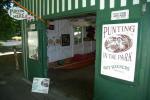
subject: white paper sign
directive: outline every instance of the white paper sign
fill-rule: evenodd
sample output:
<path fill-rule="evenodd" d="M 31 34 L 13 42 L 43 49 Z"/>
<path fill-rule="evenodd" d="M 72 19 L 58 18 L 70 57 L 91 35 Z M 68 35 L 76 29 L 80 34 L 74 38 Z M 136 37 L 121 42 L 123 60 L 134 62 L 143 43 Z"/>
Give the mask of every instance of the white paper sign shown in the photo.
<path fill-rule="evenodd" d="M 111 14 L 111 20 L 116 20 L 129 19 L 129 10 L 120 10 L 118 11 L 112 11 Z"/>
<path fill-rule="evenodd" d="M 104 75 L 120 79 L 132 82 L 134 82 L 135 67 L 136 57 L 137 38 L 138 32 L 138 23 L 125 23 L 121 24 L 109 24 L 103 25 L 102 38 L 102 46 L 101 63 L 101 74 Z"/>
<path fill-rule="evenodd" d="M 30 29 L 32 30 L 36 29 L 36 28 L 35 24 L 30 24 Z"/>
<path fill-rule="evenodd" d="M 49 89 L 49 85 L 50 79 L 48 78 L 35 78 L 33 79 L 32 88 L 32 92 L 41 93 L 48 94 Z"/>
<path fill-rule="evenodd" d="M 17 20 L 21 20 L 28 19 L 30 20 L 35 18 L 34 17 L 30 15 L 28 15 L 28 13 L 23 9 L 19 7 L 13 7 L 9 9 L 8 12 L 9 16 Z"/>

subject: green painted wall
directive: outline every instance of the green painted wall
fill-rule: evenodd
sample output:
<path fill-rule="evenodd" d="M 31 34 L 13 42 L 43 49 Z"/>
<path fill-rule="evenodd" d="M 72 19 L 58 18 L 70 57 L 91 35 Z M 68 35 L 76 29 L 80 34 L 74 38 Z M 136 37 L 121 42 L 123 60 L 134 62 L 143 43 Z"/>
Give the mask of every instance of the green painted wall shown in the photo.
<path fill-rule="evenodd" d="M 145 94 L 146 96 L 146 100 L 150 100 L 150 77 L 149 79 L 150 73 L 150 45 L 149 47 L 150 39 L 150 3 L 146 5 L 147 9 L 146 7 L 146 11 L 143 15 L 142 20 L 142 28 L 141 43 L 141 64 L 143 67 L 143 77 L 142 77 L 144 81 L 145 85 L 144 83 L 144 87 L 143 89 L 147 90 Z"/>
<path fill-rule="evenodd" d="M 85 13 L 95 12 L 96 10 L 96 0 L 50 0 L 49 3 L 50 3 L 49 8 L 50 8 L 49 11 L 49 15 L 46 14 L 44 17 L 46 19 L 51 19 L 62 18 L 62 16 L 66 17 L 78 15 L 82 15 L 80 14 L 87 12 Z"/>
<path fill-rule="evenodd" d="M 22 21 L 21 25 L 22 27 L 22 55 L 23 59 L 21 60 L 23 60 L 24 74 L 25 78 L 29 79 L 28 78 L 28 72 L 27 59 L 27 43 L 26 38 L 27 40 L 26 33 L 26 25 L 25 21 Z"/>
<path fill-rule="evenodd" d="M 150 100 L 148 99 L 150 98 L 146 99 L 147 95 L 147 88 L 149 87 L 147 83 L 147 82 L 149 79 L 149 68 L 150 64 L 148 60 L 149 60 L 149 51 L 150 49 L 147 47 L 149 42 L 149 34 L 148 34 L 150 31 L 148 27 L 150 26 L 150 20 L 148 19 L 150 14 L 149 11 L 149 7 L 147 7 L 147 11 L 145 12 L 142 11 L 144 2 L 141 2 L 139 5 L 131 6 L 132 1 L 127 3 L 128 6 L 127 7 L 119 8 L 119 6 L 118 6 L 114 9 L 109 9 L 102 11 L 98 11 L 97 14 L 97 37 L 96 41 L 97 45 L 96 59 L 95 74 L 95 85 L 94 100 Z M 101 52 L 102 30 L 102 25 L 105 24 L 125 23 L 131 23 L 138 22 L 139 24 L 138 39 L 137 50 L 136 67 L 135 78 L 135 82 L 133 83 L 105 76 L 104 76 L 100 74 L 101 60 Z M 126 20 L 111 21 L 110 19 L 111 19 L 110 15 L 112 10 L 120 10 L 123 9 L 129 9 L 130 11 L 130 19 Z M 118 1 L 117 5 L 120 4 Z"/>
<path fill-rule="evenodd" d="M 22 33 L 23 41 L 22 39 L 23 43 L 23 58 L 24 72 L 25 78 L 26 78 L 32 81 L 33 77 L 47 77 L 47 72 L 48 68 L 47 63 L 47 41 L 46 34 L 45 25 L 41 22 L 38 21 L 32 22 L 23 21 L 22 24 L 22 31 L 23 35 Z M 29 51 L 28 47 L 29 49 L 28 42 L 28 32 L 30 31 L 38 31 L 38 38 L 39 42 L 38 53 L 39 58 L 38 60 L 34 60 L 29 58 Z M 36 28 L 33 30 L 29 30 L 30 24 L 35 24 Z"/>
<path fill-rule="evenodd" d="M 95 0 L 95 4 L 91 6 L 91 0 L 86 0 L 87 2 L 86 3 L 86 7 L 82 7 L 85 6 L 84 3 L 83 5 L 84 0 L 71 0 L 71 4 L 70 1 L 68 0 L 45 0 L 40 0 L 32 0 L 31 6 L 29 2 L 31 2 L 30 0 L 23 0 L 22 4 L 26 7 L 33 11 L 36 14 L 40 16 L 40 15 L 46 19 L 63 19 L 61 18 L 76 16 L 89 13 L 96 13 L 96 54 L 95 77 L 95 84 L 94 95 L 93 100 L 150 100 L 150 98 L 148 94 L 150 94 L 150 87 L 147 85 L 150 84 L 150 78 L 148 77 L 150 74 L 150 67 L 149 69 L 150 63 L 149 61 L 150 57 L 149 51 L 150 49 L 150 45 L 149 47 L 150 39 L 149 41 L 150 33 L 149 35 L 150 30 L 149 25 L 150 27 L 150 19 L 149 21 L 150 15 L 150 4 L 145 0 Z M 138 35 L 137 54 L 136 63 L 135 82 L 133 82 L 133 83 L 101 75 L 100 73 L 101 63 L 101 52 L 102 30 L 102 25 L 104 24 L 127 23 L 135 23 L 133 22 L 138 22 L 139 26 Z M 42 62 L 40 66 L 34 65 L 34 62 L 30 61 L 28 61 L 26 49 L 27 47 L 27 35 L 26 37 L 27 32 L 26 25 L 31 22 L 23 21 L 22 25 L 23 29 L 22 28 L 23 36 L 24 59 L 25 72 L 25 76 L 29 79 L 30 79 L 35 76 L 45 77 L 47 72 L 47 67 L 46 44 L 47 42 L 45 33 L 43 36 L 44 31 L 39 30 L 40 34 L 42 34 L 39 40 L 43 42 L 39 45 L 43 45 L 40 50 L 41 54 L 42 52 L 41 57 L 42 57 L 41 62 Z M 130 14 L 129 19 L 125 20 L 118 20 L 114 21 L 110 20 L 111 18 L 111 11 L 121 10 L 125 10 L 123 9 L 128 9 L 130 10 Z M 145 12 L 142 11 L 144 2 L 145 3 L 147 4 L 147 11 Z M 72 8 L 68 7 L 68 3 L 70 3 Z M 44 29 L 45 25 L 42 25 L 43 29 Z M 39 29 L 41 26 L 40 26 L 36 28 Z M 35 68 L 31 68 L 32 65 Z M 123 2 L 126 1 L 128 2 Z M 35 21 L 37 20 L 32 20 Z M 30 66 L 28 65 L 31 64 Z"/>

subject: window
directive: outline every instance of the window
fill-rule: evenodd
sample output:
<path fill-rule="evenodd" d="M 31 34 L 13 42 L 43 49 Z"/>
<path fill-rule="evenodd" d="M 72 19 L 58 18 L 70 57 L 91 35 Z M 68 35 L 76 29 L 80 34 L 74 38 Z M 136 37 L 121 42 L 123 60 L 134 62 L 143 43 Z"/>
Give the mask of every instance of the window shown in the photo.
<path fill-rule="evenodd" d="M 75 27 L 74 28 L 74 44 L 77 44 L 75 45 L 82 43 L 82 27 L 77 27 L 79 26 Z"/>

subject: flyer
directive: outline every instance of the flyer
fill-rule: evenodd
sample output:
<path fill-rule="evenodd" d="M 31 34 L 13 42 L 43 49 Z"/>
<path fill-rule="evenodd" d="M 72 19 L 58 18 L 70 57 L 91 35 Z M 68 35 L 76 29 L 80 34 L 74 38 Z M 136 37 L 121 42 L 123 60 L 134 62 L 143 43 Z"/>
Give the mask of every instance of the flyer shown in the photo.
<path fill-rule="evenodd" d="M 136 59 L 137 38 L 138 34 L 138 23 L 123 23 L 119 24 L 106 24 L 102 26 L 102 44 L 101 61 L 101 74 L 104 75 L 119 79 L 128 81 L 133 82 L 134 82 L 135 69 Z"/>

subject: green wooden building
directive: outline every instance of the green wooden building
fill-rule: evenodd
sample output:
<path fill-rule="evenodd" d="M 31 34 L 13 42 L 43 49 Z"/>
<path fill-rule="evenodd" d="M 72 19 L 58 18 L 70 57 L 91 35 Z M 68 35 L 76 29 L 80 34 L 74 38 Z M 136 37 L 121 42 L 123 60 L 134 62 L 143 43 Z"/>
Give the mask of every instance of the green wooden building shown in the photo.
<path fill-rule="evenodd" d="M 96 55 L 95 66 L 94 89 L 94 93 L 93 100 L 150 100 L 150 77 L 150 45 L 149 47 L 150 37 L 150 0 L 23 0 L 19 3 L 31 11 L 36 15 L 48 22 L 52 23 L 54 21 L 73 18 L 76 18 L 80 16 L 95 16 L 96 20 L 95 22 L 96 34 Z M 28 21 L 22 21 L 23 45 L 24 74 L 27 79 L 32 80 L 33 77 L 47 77 L 48 65 L 47 47 L 48 43 L 47 31 L 46 31 L 49 26 L 40 20 L 36 18 L 34 20 Z M 59 25 L 53 28 L 57 28 L 60 24 Z M 67 33 L 68 31 L 64 31 Z"/>

